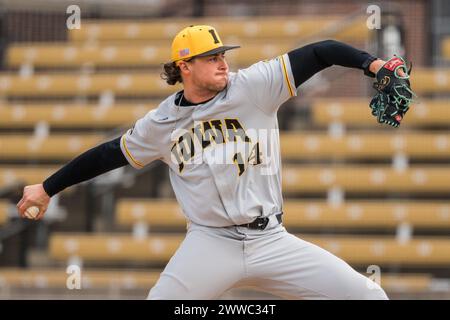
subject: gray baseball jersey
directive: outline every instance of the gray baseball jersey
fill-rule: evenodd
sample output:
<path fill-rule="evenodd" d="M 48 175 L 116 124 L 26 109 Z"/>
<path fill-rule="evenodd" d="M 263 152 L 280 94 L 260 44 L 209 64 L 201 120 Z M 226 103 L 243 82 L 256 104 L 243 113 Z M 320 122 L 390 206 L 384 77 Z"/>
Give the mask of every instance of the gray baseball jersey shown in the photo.
<path fill-rule="evenodd" d="M 195 106 L 183 107 L 176 105 L 177 97 L 175 93 L 162 102 L 156 110 L 150 112 L 122 137 L 121 148 L 131 165 L 139 169 L 156 159 L 164 161 L 170 167 L 170 179 L 178 201 L 189 221 L 186 237 L 149 293 L 148 299 L 205 299 L 218 298 L 231 287 L 250 286 L 287 298 L 320 299 L 387 299 L 386 295 L 381 288 L 357 272 L 342 260 L 323 249 L 289 234 L 276 218 L 282 210 L 280 151 L 277 119 L 276 114 L 280 105 L 296 93 L 288 56 L 284 55 L 272 60 L 260 62 L 236 73 L 230 73 L 227 87 L 210 101 Z M 239 225 L 252 222 L 257 217 L 268 217 L 268 222 L 264 229 L 256 230 Z"/>
<path fill-rule="evenodd" d="M 194 106 L 182 107 L 176 105 L 176 94 L 171 95 L 154 110 L 138 121 L 122 138 L 121 147 L 124 154 L 132 166 L 140 168 L 156 159 L 164 161 L 170 167 L 170 179 L 176 196 L 186 217 L 191 221 L 202 225 L 218 227 L 248 223 L 260 216 L 269 216 L 282 211 L 282 199 L 278 126 L 276 114 L 279 106 L 297 93 L 287 54 L 268 61 L 262 61 L 235 73 L 230 73 L 227 87 L 208 102 Z"/>

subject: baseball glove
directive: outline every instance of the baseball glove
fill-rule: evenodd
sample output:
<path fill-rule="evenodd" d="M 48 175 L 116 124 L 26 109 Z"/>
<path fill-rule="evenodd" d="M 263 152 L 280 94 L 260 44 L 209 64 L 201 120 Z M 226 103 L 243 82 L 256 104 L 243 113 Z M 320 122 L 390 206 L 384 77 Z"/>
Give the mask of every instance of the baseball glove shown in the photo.
<path fill-rule="evenodd" d="M 383 65 L 377 73 L 376 76 L 377 81 L 373 85 L 377 92 L 369 104 L 372 111 L 372 115 L 376 117 L 378 122 L 387 124 L 394 127 L 398 127 L 416 95 L 411 89 L 410 85 L 409 76 L 411 72 L 412 66 L 407 67 L 406 63 L 402 57 L 394 56 Z M 399 73 L 399 69 L 402 69 L 404 74 L 402 77 Z"/>

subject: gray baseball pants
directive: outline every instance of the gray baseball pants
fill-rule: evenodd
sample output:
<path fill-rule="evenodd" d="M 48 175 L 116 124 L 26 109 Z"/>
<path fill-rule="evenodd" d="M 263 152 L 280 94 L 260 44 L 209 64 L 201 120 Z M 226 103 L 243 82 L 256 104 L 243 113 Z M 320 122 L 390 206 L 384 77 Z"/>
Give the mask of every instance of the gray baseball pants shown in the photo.
<path fill-rule="evenodd" d="M 229 289 L 242 286 L 258 289 L 286 299 L 389 299 L 382 288 L 367 278 L 356 271 L 344 261 L 318 246 L 300 239 L 290 233 L 272 216 L 266 230 L 257 230 L 236 226 L 220 228 L 208 227 L 190 223 L 185 239 L 167 265 L 156 284 L 149 292 L 148 299 L 217 299 Z"/>

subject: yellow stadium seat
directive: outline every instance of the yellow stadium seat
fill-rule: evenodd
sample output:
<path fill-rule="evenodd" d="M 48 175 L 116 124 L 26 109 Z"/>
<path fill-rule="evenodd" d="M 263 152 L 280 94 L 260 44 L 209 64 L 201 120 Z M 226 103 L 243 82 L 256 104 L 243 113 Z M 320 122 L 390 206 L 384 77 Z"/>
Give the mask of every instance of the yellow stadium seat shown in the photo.
<path fill-rule="evenodd" d="M 412 158 L 429 159 L 450 158 L 450 134 L 401 134 L 393 136 L 389 133 L 371 134 L 351 134 L 335 137 L 326 134 L 310 133 L 294 133 L 282 133 L 281 138 L 281 154 L 284 159 L 299 159 L 342 158 L 348 159 L 361 158 L 379 159 L 392 157 L 399 154 Z M 39 159 L 67 159 L 77 155 L 81 152 L 109 139 L 100 135 L 86 134 L 61 134 L 41 138 L 28 135 L 0 135 L 0 148 L 4 149 L 0 155 L 0 159 L 16 159 L 20 158 Z"/>
<path fill-rule="evenodd" d="M 394 228 L 402 224 L 407 224 L 417 228 L 450 228 L 450 202 L 438 201 L 349 201 L 336 205 L 321 201 L 288 199 L 284 202 L 283 213 L 283 224 L 288 228 L 306 227 L 313 228 L 321 227 L 332 228 Z M 141 199 L 121 199 L 117 204 L 116 215 L 118 225 L 131 226 L 137 223 L 147 223 L 152 227 L 171 227 L 180 229 L 186 227 L 186 220 L 182 214 L 179 204 L 173 199 L 159 199 L 155 200 Z"/>
<path fill-rule="evenodd" d="M 42 139 L 29 136 L 22 136 L 18 135 L 12 136 L 0 136 L 0 147 L 3 151 L 0 155 L 0 159 L 70 159 L 87 150 L 105 141 L 103 137 L 99 135 L 52 135 Z"/>
<path fill-rule="evenodd" d="M 300 238 L 313 243 L 331 252 L 351 264 L 366 265 L 398 264 L 419 266 L 442 265 L 447 265 L 450 261 L 450 242 L 447 238 L 431 237 L 415 237 L 411 240 L 406 242 L 399 241 L 390 237 L 380 236 L 348 236 L 335 235 L 331 236 L 303 236 Z"/>
<path fill-rule="evenodd" d="M 442 133 L 405 133 L 401 132 L 394 134 L 385 131 L 381 132 L 366 133 L 368 132 L 346 134 L 334 137 L 328 134 L 312 132 L 290 133 L 282 133 L 280 137 L 281 143 L 281 153 L 284 158 L 293 159 L 316 158 L 371 158 L 369 159 L 393 157 L 396 154 L 402 154 L 412 158 L 433 159 L 450 157 L 450 134 Z"/>
<path fill-rule="evenodd" d="M 450 59 L 450 37 L 448 36 L 442 40 L 442 54 L 444 58 L 449 59 Z"/>
<path fill-rule="evenodd" d="M 97 270 L 87 269 L 81 269 L 81 289 L 88 289 L 116 288 L 127 289 L 139 289 L 148 290 L 154 286 L 160 275 L 160 270 L 136 271 L 103 269 Z M 14 288 L 63 289 L 67 288 L 67 281 L 70 274 L 66 273 L 66 269 L 50 268 L 28 269 L 6 268 L 0 268 L 0 281 L 3 287 Z M 433 279 L 431 275 L 427 274 L 386 274 L 382 273 L 380 277 L 380 282 L 384 290 L 388 292 L 392 291 L 413 292 L 424 292 L 430 288 Z M 371 274 L 362 274 L 369 278 Z"/>
<path fill-rule="evenodd" d="M 90 66 L 101 67 L 158 67 L 162 72 L 161 64 L 170 60 L 170 42 L 160 44 L 110 45 L 112 44 L 102 45 L 95 44 L 91 45 L 72 45 L 68 46 L 63 43 L 56 44 L 48 43 L 50 44 L 29 45 L 19 44 L 9 46 L 6 55 L 6 61 L 7 65 L 13 68 L 17 68 L 24 64 L 28 64 L 38 67 L 50 67 L 54 68 Z M 234 66 L 240 66 L 244 67 L 260 60 L 272 58 L 289 51 L 295 47 L 295 43 L 283 40 L 271 42 L 264 41 L 258 41 L 258 43 L 246 42 L 241 49 L 228 52 L 227 57 L 228 62 Z"/>
<path fill-rule="evenodd" d="M 314 123 L 321 125 L 327 125 L 334 122 L 352 126 L 381 126 L 371 114 L 369 106 L 370 99 L 352 98 L 335 98 L 323 99 L 313 99 L 312 110 L 312 119 Z M 450 113 L 448 109 L 448 100 L 428 100 L 424 99 L 417 104 L 412 104 L 410 109 L 406 115 L 401 126 L 404 127 L 418 125 L 446 125 L 450 124 Z"/>
<path fill-rule="evenodd" d="M 332 228 L 394 228 L 403 224 L 407 224 L 415 228 L 432 228 L 437 229 L 446 228 L 450 228 L 450 202 L 442 201 L 408 201 L 396 200 L 389 201 L 385 200 L 369 201 L 347 201 L 341 204 L 334 204 L 323 201 L 293 200 L 287 200 L 284 204 L 284 210 L 283 223 L 288 227 L 310 227 L 315 228 L 319 227 Z"/>
<path fill-rule="evenodd" d="M 57 103 L 53 104 L 45 103 L 19 104 L 0 104 L 0 127 L 29 127 L 41 122 L 46 122 L 52 127 L 77 127 L 81 128 L 92 127 L 117 127 L 127 125 L 131 125 L 138 119 L 142 117 L 157 106 L 157 101 L 145 103 L 118 103 L 111 106 L 104 106 L 92 104 L 69 104 Z"/>
<path fill-rule="evenodd" d="M 168 261 L 180 244 L 183 237 L 182 235 L 171 235 L 165 234 L 159 235 L 155 235 L 145 238 L 133 238 L 132 236 L 124 234 L 120 235 L 114 234 L 94 234 L 96 235 L 56 233 L 50 237 L 49 248 L 50 255 L 55 259 L 66 259 L 70 257 L 75 256 L 91 261 L 120 261 L 127 260 L 153 262 L 160 263 Z"/>
<path fill-rule="evenodd" d="M 48 43 L 46 44 L 18 44 L 9 46 L 6 55 L 6 61 L 8 66 L 17 68 L 24 64 L 30 64 L 36 67 L 80 67 L 86 65 L 101 67 L 118 67 L 153 66 L 160 66 L 160 64 L 170 59 L 170 43 L 166 46 L 157 45 L 106 45 L 100 46 L 95 44 L 89 45 L 68 45 L 65 43 Z"/>
<path fill-rule="evenodd" d="M 15 166 L 0 166 L 0 187 L 9 185 L 14 184 L 22 183 L 27 184 L 35 184 L 40 183 L 56 171 L 57 167 L 44 166 L 40 167 L 26 166 L 21 166 L 17 165 Z"/>
<path fill-rule="evenodd" d="M 186 226 L 186 220 L 177 202 L 172 199 L 142 200 L 144 199 L 125 199 L 118 202 L 116 212 L 117 222 L 121 225 L 131 226 L 136 223 L 142 222 L 151 224 L 152 225 L 168 227 L 174 227 Z"/>
<path fill-rule="evenodd" d="M 421 192 L 425 193 L 440 192 L 448 192 L 449 188 L 450 174 L 450 167 L 441 165 L 417 166 L 412 166 L 403 170 L 397 170 L 389 166 L 368 166 L 364 165 L 346 166 L 336 166 L 332 167 L 314 165 L 308 166 L 295 166 L 292 165 L 283 167 L 283 191 L 287 193 L 298 192 L 323 192 L 335 188 L 340 188 L 344 191 L 349 192 Z"/>
<path fill-rule="evenodd" d="M 438 69 L 428 68 L 417 68 L 412 72 L 411 77 L 411 86 L 414 91 L 418 94 L 427 94 L 446 93 L 450 93 L 450 69 L 442 68 Z"/>
<path fill-rule="evenodd" d="M 431 275 L 427 274 L 400 274 L 396 275 L 392 274 L 381 274 L 381 285 L 384 290 L 390 292 L 411 292 L 409 293 L 418 292 L 425 292 L 431 288 L 432 283 L 433 279 Z M 369 277 L 370 275 L 365 274 Z"/>
<path fill-rule="evenodd" d="M 361 265 L 368 264 L 396 264 L 425 266 L 434 265 L 448 265 L 450 261 L 450 239 L 435 237 L 416 237 L 406 242 L 401 242 L 392 237 L 380 236 L 322 236 L 300 235 L 302 239 L 318 245 L 331 252 L 351 264 Z M 165 264 L 181 243 L 184 235 L 166 234 L 154 235 L 143 238 L 137 238 L 124 234 L 80 234 L 55 233 L 50 238 L 50 254 L 53 259 L 64 260 L 75 257 L 92 262 L 113 262 L 128 261 Z"/>
<path fill-rule="evenodd" d="M 0 201 L 0 226 L 6 223 L 8 219 L 8 203 L 4 201 Z"/>
<path fill-rule="evenodd" d="M 160 76 L 160 72 L 148 73 L 150 72 L 120 73 L 99 73 L 91 75 L 57 74 L 38 74 L 28 77 L 21 77 L 17 75 L 9 74 L 4 73 L 0 74 L 0 94 L 5 96 L 12 97 L 18 96 L 23 97 L 44 97 L 73 96 L 79 95 L 86 96 L 99 95 L 105 92 L 111 92 L 118 96 L 165 96 L 180 89 L 180 86 L 168 86 Z"/>
<path fill-rule="evenodd" d="M 336 34 L 335 23 L 343 17 L 336 15 L 308 16 L 304 15 L 295 17 L 290 16 L 266 17 L 214 17 L 214 19 L 198 19 L 194 20 L 182 18 L 156 19 L 150 22 L 143 22 L 139 23 L 132 21 L 106 21 L 99 23 L 95 20 L 83 22 L 83 28 L 76 30 L 69 30 L 69 40 L 78 42 L 93 41 L 130 40 L 149 40 L 172 39 L 175 34 L 183 28 L 193 24 L 202 24 L 213 25 L 224 39 L 229 36 L 248 38 L 285 38 L 300 39 L 314 36 L 318 34 L 335 35 L 340 39 L 363 40 L 368 38 L 368 30 L 365 23 L 366 17 L 358 18 L 345 27 Z"/>
<path fill-rule="evenodd" d="M 126 289 L 149 289 L 155 284 L 161 272 L 152 270 L 146 271 L 116 270 L 104 269 L 106 270 L 85 270 L 83 267 L 80 271 L 82 289 L 91 289 L 108 288 L 112 287 Z M 72 273 L 67 273 L 66 269 L 50 268 L 27 269 L 5 268 L 0 268 L 0 281 L 3 287 L 40 288 L 54 288 L 67 289 L 66 285 L 68 278 Z"/>

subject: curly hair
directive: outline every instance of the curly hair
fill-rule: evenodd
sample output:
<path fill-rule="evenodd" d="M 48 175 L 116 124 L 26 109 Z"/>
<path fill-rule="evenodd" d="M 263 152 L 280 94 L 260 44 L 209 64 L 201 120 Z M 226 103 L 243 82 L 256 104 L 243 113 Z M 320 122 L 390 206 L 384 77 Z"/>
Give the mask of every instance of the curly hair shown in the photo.
<path fill-rule="evenodd" d="M 165 63 L 163 66 L 164 70 L 161 74 L 161 78 L 166 81 L 168 85 L 174 85 L 178 82 L 182 83 L 183 81 L 181 75 L 181 71 L 179 67 L 177 66 L 175 62 L 168 62 L 170 63 Z"/>

